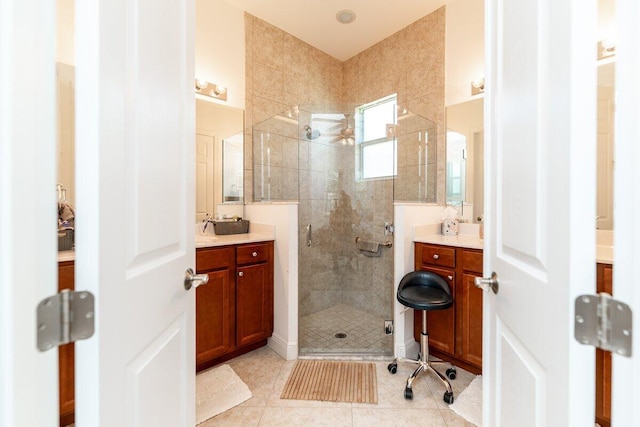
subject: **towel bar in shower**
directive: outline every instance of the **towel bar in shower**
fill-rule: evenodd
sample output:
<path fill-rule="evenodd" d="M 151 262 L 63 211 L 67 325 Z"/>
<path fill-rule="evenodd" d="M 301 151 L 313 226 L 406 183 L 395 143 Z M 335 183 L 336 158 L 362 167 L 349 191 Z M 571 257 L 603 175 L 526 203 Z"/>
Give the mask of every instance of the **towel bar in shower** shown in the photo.
<path fill-rule="evenodd" d="M 391 248 L 393 244 L 391 241 L 387 241 L 384 243 L 378 242 L 379 246 L 388 247 L 386 248 Z M 361 239 L 359 236 L 355 238 L 355 242 L 358 243 Z"/>

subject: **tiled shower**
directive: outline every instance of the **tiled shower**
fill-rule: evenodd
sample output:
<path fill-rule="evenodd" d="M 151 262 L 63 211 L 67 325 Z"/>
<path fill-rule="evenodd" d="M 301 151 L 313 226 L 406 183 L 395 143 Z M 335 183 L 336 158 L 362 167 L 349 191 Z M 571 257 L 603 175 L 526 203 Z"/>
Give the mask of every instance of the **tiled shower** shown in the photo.
<path fill-rule="evenodd" d="M 393 236 L 385 225 L 393 223 L 394 201 L 417 202 L 435 202 L 436 125 L 398 105 L 395 113 L 378 126 L 389 126 L 396 154 L 387 161 L 398 164 L 395 176 L 372 179 L 361 179 L 359 169 L 361 152 L 358 135 L 363 129 L 352 119 L 358 106 L 327 106 L 317 105 L 291 108 L 253 127 L 253 188 L 255 202 L 298 201 L 299 251 L 298 257 L 299 285 L 299 347 L 301 355 L 389 355 L 393 352 L 391 335 L 385 335 L 384 321 L 393 319 L 393 248 L 383 244 L 393 242 Z M 355 238 L 382 244 L 377 252 L 360 251 Z"/>

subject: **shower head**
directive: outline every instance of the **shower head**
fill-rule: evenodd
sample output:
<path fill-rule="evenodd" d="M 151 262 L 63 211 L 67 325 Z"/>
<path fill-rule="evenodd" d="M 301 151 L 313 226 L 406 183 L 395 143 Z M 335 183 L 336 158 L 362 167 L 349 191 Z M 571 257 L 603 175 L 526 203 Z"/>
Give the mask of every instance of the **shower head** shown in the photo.
<path fill-rule="evenodd" d="M 320 131 L 316 130 L 318 129 L 313 129 L 308 125 L 307 124 L 304 128 L 305 132 L 305 136 L 307 140 L 314 140 L 321 136 Z"/>

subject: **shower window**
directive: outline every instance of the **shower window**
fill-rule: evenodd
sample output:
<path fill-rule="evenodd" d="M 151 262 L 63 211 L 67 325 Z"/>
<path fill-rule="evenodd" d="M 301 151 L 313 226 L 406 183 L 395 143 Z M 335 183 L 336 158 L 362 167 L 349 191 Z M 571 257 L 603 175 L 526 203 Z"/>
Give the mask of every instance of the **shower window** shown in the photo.
<path fill-rule="evenodd" d="M 396 94 L 362 106 L 356 109 L 356 126 L 361 131 L 356 131 L 357 138 L 356 159 L 356 168 L 359 180 L 390 178 L 394 177 L 397 173 L 395 134 L 396 124 Z"/>

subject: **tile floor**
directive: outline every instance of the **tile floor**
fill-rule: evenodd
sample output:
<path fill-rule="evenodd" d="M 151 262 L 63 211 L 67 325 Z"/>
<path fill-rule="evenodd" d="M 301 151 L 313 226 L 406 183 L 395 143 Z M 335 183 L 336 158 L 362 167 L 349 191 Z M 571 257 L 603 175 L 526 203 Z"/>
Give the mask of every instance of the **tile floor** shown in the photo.
<path fill-rule="evenodd" d="M 421 375 L 413 384 L 414 400 L 405 400 L 403 395 L 406 379 L 413 369 L 407 364 L 399 364 L 397 374 L 393 375 L 387 371 L 388 361 L 376 361 L 378 393 L 378 405 L 292 400 L 283 400 L 279 398 L 295 361 L 286 361 L 266 346 L 227 362 L 242 379 L 253 393 L 253 397 L 240 405 L 198 425 L 198 427 L 227 426 L 322 426 L 339 427 L 343 426 L 364 427 L 408 426 L 469 427 L 473 426 L 449 409 L 442 399 L 444 388 L 432 375 L 427 376 Z M 454 396 L 458 396 L 474 378 L 473 374 L 458 368 L 458 378 L 451 382 L 454 390 Z"/>
<path fill-rule="evenodd" d="M 392 356 L 392 335 L 384 335 L 384 319 L 362 310 L 342 304 L 326 309 L 300 318 L 300 355 L 327 354 L 358 354 L 385 355 Z M 347 337 L 337 338 L 336 333 L 344 333 Z"/>

